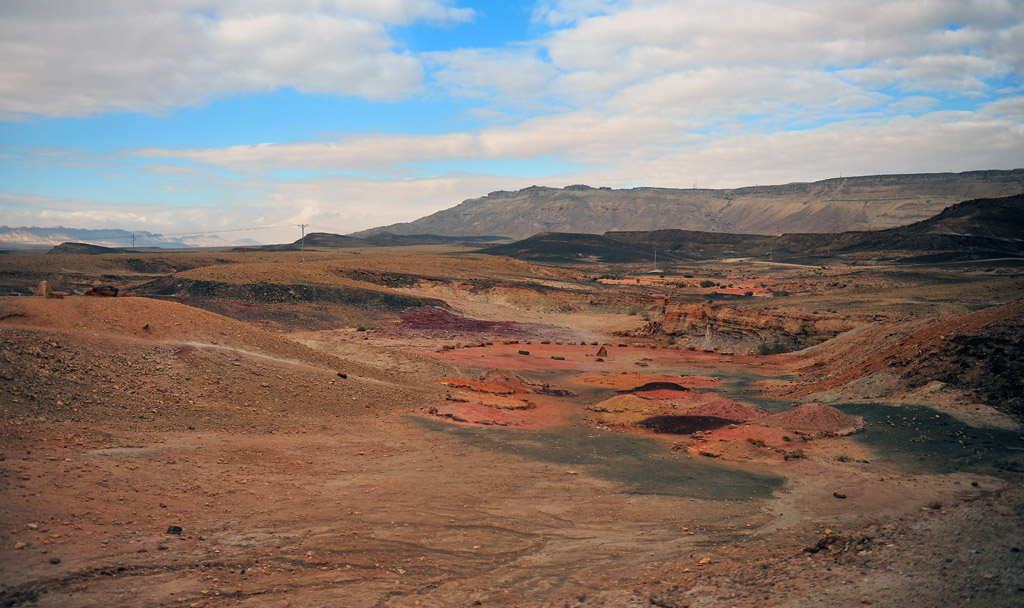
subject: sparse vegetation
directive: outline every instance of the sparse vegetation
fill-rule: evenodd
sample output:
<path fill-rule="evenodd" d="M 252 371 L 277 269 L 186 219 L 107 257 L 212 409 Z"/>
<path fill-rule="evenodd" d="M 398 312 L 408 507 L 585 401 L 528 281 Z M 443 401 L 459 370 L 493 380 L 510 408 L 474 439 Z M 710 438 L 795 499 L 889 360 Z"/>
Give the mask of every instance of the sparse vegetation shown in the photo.
<path fill-rule="evenodd" d="M 790 350 L 786 345 L 776 342 L 772 344 L 764 343 L 759 344 L 755 349 L 753 353 L 762 356 L 780 354 L 790 352 Z"/>

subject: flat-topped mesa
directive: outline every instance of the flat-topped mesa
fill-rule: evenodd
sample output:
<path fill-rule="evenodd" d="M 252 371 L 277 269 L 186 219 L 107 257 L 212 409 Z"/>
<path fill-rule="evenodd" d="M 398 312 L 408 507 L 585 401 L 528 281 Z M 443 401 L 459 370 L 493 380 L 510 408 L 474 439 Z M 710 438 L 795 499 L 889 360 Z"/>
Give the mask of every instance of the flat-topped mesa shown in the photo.
<path fill-rule="evenodd" d="M 957 202 L 979 198 L 1009 196 L 1024 192 L 1024 168 L 1006 171 L 977 171 L 958 173 L 890 175 L 829 179 L 816 182 L 728 189 L 672 188 L 648 188 L 615 189 L 577 185 L 560 188 L 533 186 L 516 191 L 496 191 L 411 222 L 379 227 L 352 234 L 364 238 L 384 231 L 395 234 L 476 235 L 501 235 L 518 240 L 542 232 L 566 232 L 600 234 L 610 231 L 648 231 L 666 227 L 687 230 L 754 234 L 821 233 L 884 229 L 920 221 Z"/>

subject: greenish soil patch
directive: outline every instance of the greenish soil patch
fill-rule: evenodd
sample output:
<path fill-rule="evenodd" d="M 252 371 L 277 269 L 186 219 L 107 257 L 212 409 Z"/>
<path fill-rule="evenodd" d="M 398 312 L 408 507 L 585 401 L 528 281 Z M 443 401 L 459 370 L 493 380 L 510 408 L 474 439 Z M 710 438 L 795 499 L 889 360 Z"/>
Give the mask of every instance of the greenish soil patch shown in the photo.
<path fill-rule="evenodd" d="M 687 455 L 671 452 L 664 444 L 649 438 L 577 427 L 570 427 L 541 431 L 460 426 L 418 417 L 417 422 L 430 430 L 454 435 L 475 448 L 510 453 L 540 461 L 579 468 L 583 472 L 622 484 L 628 493 L 676 496 L 716 500 L 744 500 L 769 498 L 784 482 L 784 478 L 759 475 Z"/>
<path fill-rule="evenodd" d="M 868 424 L 864 432 L 853 435 L 854 439 L 874 449 L 880 457 L 914 473 L 949 473 L 959 471 L 972 471 L 1001 474 L 1024 473 L 1024 438 L 1020 432 L 986 427 L 973 427 L 948 415 L 924 406 L 894 406 L 882 404 L 842 404 L 834 406 L 846 413 L 862 416 Z"/>

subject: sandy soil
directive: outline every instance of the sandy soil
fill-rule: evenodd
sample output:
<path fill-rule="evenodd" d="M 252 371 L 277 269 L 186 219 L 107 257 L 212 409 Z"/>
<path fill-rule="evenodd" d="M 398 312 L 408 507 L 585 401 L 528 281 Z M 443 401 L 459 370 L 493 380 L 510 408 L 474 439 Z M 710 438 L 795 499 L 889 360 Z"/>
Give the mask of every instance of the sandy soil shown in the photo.
<path fill-rule="evenodd" d="M 173 302 L 141 298 L 0 298 L 0 598 L 4 605 L 59 606 L 680 606 L 1020 605 L 1024 596 L 1024 500 L 1020 425 L 987 426 L 939 409 L 869 400 L 831 405 L 867 421 L 863 433 L 818 439 L 791 430 L 738 421 L 697 436 L 660 433 L 633 423 L 610 427 L 589 407 L 651 382 L 674 382 L 702 397 L 685 400 L 663 388 L 628 397 L 679 416 L 720 399 L 713 413 L 736 415 L 721 399 L 753 411 L 786 412 L 806 400 L 784 396 L 822 370 L 808 365 L 838 357 L 844 344 L 799 355 L 726 355 L 619 337 L 613 333 L 643 320 L 620 310 L 592 313 L 513 307 L 503 291 L 494 301 L 464 290 L 449 302 L 456 312 L 479 320 L 520 323 L 521 334 L 505 337 L 469 328 L 444 335 L 400 327 L 400 318 L 362 332 L 350 327 L 282 332 Z M 376 251 L 375 271 L 457 276 L 481 265 L 481 276 L 538 274 L 548 285 L 588 278 L 577 270 L 468 258 L 453 267 L 422 257 L 410 264 Z M 293 262 L 267 255 L 235 275 L 240 280 L 273 280 Z M 334 271 L 367 267 L 352 254 L 321 259 L 304 280 L 331 281 Z M 496 368 L 523 377 L 515 389 L 487 381 L 485 373 Z M 233 259 L 200 271 L 213 279 L 244 261 Z M 559 305 L 579 299 L 558 294 Z M 620 302 L 633 306 L 631 291 Z"/>

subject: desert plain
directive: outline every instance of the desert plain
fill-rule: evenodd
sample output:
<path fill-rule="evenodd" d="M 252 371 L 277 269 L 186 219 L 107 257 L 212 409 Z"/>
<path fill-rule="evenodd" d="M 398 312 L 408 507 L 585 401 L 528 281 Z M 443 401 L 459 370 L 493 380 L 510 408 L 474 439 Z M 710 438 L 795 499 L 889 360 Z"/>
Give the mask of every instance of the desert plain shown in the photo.
<path fill-rule="evenodd" d="M 1021 344 L 1024 336 L 1024 267 L 1018 258 L 923 263 L 867 254 L 794 260 L 763 256 L 695 260 L 663 254 L 659 262 L 535 261 L 480 253 L 478 245 L 305 250 L 23 254 L 0 255 L 0 305 L 0 598 L 4 606 L 373 607 L 1015 606 L 1024 605 L 1024 446 Z M 99 284 L 118 287 L 117 298 L 80 295 Z M 65 297 L 37 296 L 41 280 Z"/>

